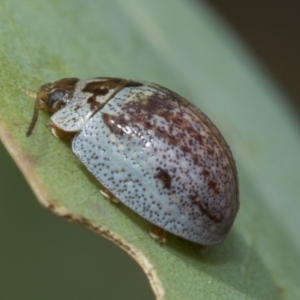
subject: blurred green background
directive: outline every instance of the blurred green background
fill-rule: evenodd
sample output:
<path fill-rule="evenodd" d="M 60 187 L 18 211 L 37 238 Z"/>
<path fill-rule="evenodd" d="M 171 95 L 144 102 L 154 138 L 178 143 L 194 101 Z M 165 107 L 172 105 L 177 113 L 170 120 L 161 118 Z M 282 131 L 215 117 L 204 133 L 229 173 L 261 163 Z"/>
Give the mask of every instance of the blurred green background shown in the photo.
<path fill-rule="evenodd" d="M 0 174 L 1 190 L 0 213 L 0 299 L 15 300 L 55 299 L 60 300 L 71 299 L 75 300 L 88 299 L 155 299 L 152 291 L 144 273 L 134 260 L 126 253 L 109 241 L 87 229 L 58 217 L 49 211 L 40 206 L 31 190 L 17 167 L 0 143 Z"/>
<path fill-rule="evenodd" d="M 0 180 L 1 184 L 0 235 L 1 240 L 0 263 L 0 299 L 111 299 L 155 299 L 146 277 L 140 267 L 123 251 L 110 242 L 90 231 L 77 225 L 69 223 L 41 207 L 36 200 L 34 195 L 5 149 L 0 144 Z M 295 97 L 296 93 L 285 80 L 284 83 L 287 91 Z M 227 5 L 226 18 L 230 17 L 230 6 Z M 232 2 L 232 13 L 237 12 Z M 268 60 L 267 63 L 268 69 L 273 70 Z M 276 77 L 279 83 L 281 78 L 278 72 Z M 287 26 L 282 32 L 290 32 Z M 217 1 L 212 1 L 217 8 Z M 257 13 L 262 8 L 257 6 Z M 289 6 L 289 10 L 293 11 L 293 7 Z M 239 24 L 233 23 L 239 29 Z M 289 45 L 285 44 L 287 51 Z M 257 34 L 262 33 L 258 29 Z"/>

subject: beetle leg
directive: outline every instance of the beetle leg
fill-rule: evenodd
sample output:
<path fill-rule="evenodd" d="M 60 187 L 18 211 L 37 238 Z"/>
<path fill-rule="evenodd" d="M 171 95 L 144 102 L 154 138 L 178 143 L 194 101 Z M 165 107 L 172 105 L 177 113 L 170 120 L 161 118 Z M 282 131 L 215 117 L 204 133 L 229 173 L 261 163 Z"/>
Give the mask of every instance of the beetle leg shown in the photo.
<path fill-rule="evenodd" d="M 101 190 L 100 189 L 100 193 L 107 199 L 113 203 L 119 203 L 120 201 L 111 193 L 107 190 L 105 189 Z"/>
<path fill-rule="evenodd" d="M 67 132 L 60 129 L 52 123 L 50 123 L 47 127 L 56 138 L 67 140 L 71 140 L 73 139 L 76 132 Z"/>
<path fill-rule="evenodd" d="M 166 242 L 166 234 L 164 230 L 154 225 L 151 229 L 149 233 L 150 233 L 150 234 L 159 244 L 164 245 Z"/>

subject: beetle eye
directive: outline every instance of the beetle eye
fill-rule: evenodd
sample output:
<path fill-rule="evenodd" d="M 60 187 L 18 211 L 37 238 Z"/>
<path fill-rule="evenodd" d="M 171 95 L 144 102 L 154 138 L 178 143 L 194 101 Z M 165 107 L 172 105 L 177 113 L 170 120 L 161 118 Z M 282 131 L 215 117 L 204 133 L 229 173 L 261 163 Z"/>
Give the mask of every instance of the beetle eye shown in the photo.
<path fill-rule="evenodd" d="M 47 103 L 47 104 L 49 108 L 54 110 L 58 110 L 63 103 L 62 102 L 64 95 L 65 97 L 66 91 L 64 90 L 55 90 L 49 97 Z"/>

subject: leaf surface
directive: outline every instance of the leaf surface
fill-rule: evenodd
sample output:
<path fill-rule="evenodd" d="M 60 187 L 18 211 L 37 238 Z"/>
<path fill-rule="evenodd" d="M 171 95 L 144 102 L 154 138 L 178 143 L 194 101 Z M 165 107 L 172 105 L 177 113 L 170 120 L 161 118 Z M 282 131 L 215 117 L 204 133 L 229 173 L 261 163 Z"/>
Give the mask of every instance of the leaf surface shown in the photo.
<path fill-rule="evenodd" d="M 59 215 L 87 226 L 113 241 L 135 258 L 147 274 L 157 299 L 300 299 L 300 261 L 299 210 L 300 146 L 299 129 L 292 113 L 284 104 L 285 96 L 264 73 L 262 68 L 216 15 L 203 4 L 196 6 L 191 2 L 181 1 L 136 0 L 116 1 L 77 0 L 53 1 L 24 0 L 15 5 L 14 1 L 4 0 L 0 6 L 0 84 L 2 93 L 0 111 L 0 133 L 1 139 L 25 176 L 41 203 Z M 231 146 L 236 159 L 239 173 L 241 208 L 231 234 L 222 245 L 205 249 L 170 235 L 166 246 L 162 247 L 151 239 L 148 233 L 151 225 L 120 204 L 115 205 L 104 199 L 99 192 L 99 184 L 85 169 L 72 153 L 69 143 L 54 138 L 47 129 L 49 116 L 42 112 L 31 138 L 26 138 L 25 134 L 31 120 L 34 102 L 23 91 L 36 92 L 40 84 L 66 77 L 90 78 L 97 76 L 122 77 L 156 82 L 184 96 L 206 113 L 217 125 Z"/>

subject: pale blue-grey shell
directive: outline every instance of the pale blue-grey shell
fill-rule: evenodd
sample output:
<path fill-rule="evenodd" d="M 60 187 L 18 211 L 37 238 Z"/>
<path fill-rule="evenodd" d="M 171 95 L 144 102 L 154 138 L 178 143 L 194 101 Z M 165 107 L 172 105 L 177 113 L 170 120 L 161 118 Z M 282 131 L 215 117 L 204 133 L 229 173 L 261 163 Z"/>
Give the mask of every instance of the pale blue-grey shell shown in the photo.
<path fill-rule="evenodd" d="M 81 130 L 87 121 L 93 114 L 98 109 L 99 105 L 104 104 L 114 92 L 114 89 L 109 89 L 105 95 L 97 95 L 95 101 L 98 105 L 91 107 L 91 104 L 87 102 L 88 98 L 93 96 L 93 91 L 84 91 L 85 87 L 86 87 L 95 82 L 95 78 L 90 80 L 82 80 L 77 82 L 76 88 L 68 105 L 63 108 L 56 113 L 51 117 L 52 122 L 58 127 L 63 130 L 69 132 L 73 132 Z M 105 81 L 105 79 L 98 79 L 97 82 Z"/>
<path fill-rule="evenodd" d="M 167 231 L 191 241 L 205 245 L 217 244 L 223 241 L 232 225 L 239 207 L 237 174 L 234 161 L 228 146 L 219 132 L 211 122 L 201 111 L 179 96 L 157 85 L 140 82 L 126 86 L 113 96 L 111 90 L 101 98 L 94 97 L 93 101 L 99 101 L 98 112 L 90 113 L 92 94 L 83 91 L 85 86 L 92 81 L 80 80 L 77 85 L 68 105 L 53 115 L 51 119 L 54 125 L 64 131 L 78 131 L 72 142 L 73 151 L 87 168 L 111 194 L 145 219 Z"/>

